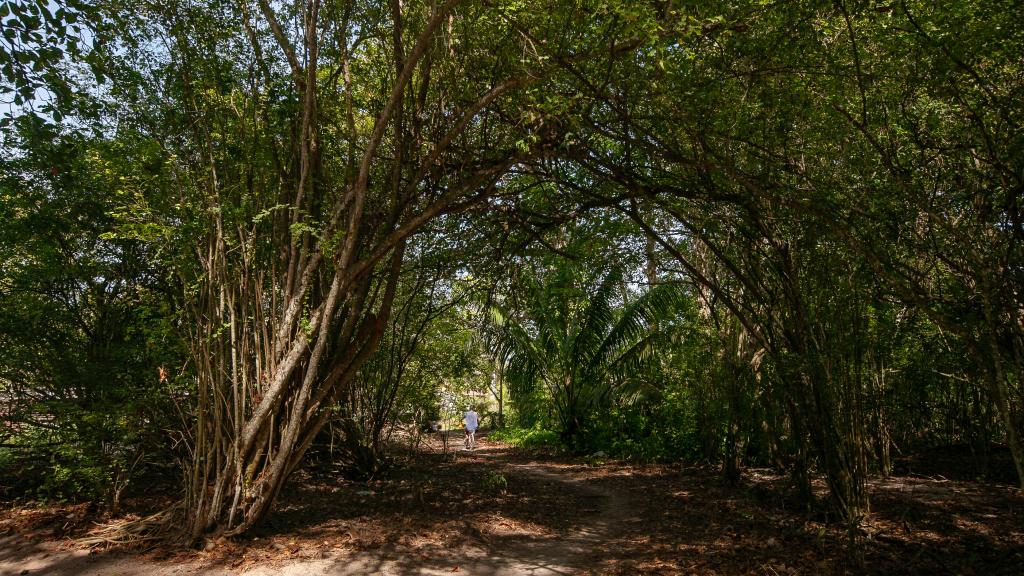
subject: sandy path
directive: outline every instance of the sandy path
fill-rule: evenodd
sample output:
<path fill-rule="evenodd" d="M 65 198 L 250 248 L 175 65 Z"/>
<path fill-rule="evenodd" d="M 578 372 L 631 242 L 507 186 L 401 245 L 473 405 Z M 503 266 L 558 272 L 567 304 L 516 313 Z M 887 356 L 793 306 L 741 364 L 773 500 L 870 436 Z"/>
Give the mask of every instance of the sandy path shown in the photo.
<path fill-rule="evenodd" d="M 549 538 L 527 542 L 511 542 L 504 548 L 491 550 L 493 558 L 502 558 L 509 563 L 505 571 L 492 573 L 499 574 L 520 574 L 549 575 L 574 574 L 584 566 L 593 566 L 599 558 L 599 547 L 617 531 L 620 525 L 632 518 L 631 513 L 632 508 L 624 496 L 602 487 L 598 487 L 582 479 L 568 478 L 564 471 L 558 468 L 533 463 L 529 464 L 509 464 L 504 467 L 514 475 L 519 474 L 547 480 L 557 489 L 580 492 L 599 497 L 602 502 L 598 515 L 588 520 L 585 526 L 556 538 Z M 472 573 L 491 573 L 484 570 Z"/>
<path fill-rule="evenodd" d="M 575 574 L 599 560 L 601 544 L 615 534 L 621 524 L 632 519 L 632 508 L 624 496 L 589 482 L 558 466 L 535 463 L 520 464 L 507 462 L 501 456 L 481 452 L 462 453 L 461 457 L 485 461 L 501 469 L 511 482 L 523 477 L 540 480 L 552 490 L 570 491 L 600 504 L 579 528 L 563 533 L 536 534 L 518 533 L 484 533 L 467 524 L 468 543 L 453 553 L 458 562 L 446 561 L 441 563 L 409 554 L 401 554 L 386 549 L 324 556 L 320 558 L 278 562 L 251 567 L 241 571 L 222 566 L 188 562 L 155 561 L 127 553 L 114 552 L 90 554 L 85 550 L 62 550 L 60 542 L 30 542 L 16 535 L 0 538 L 0 576 L 43 574 L 58 576 L 163 576 L 201 574 L 214 576 L 229 575 L 262 576 L 278 575 L 293 576 L 384 574 L 389 575 L 420 575 L 463 574 L 497 576 L 527 575 L 546 576 Z"/>

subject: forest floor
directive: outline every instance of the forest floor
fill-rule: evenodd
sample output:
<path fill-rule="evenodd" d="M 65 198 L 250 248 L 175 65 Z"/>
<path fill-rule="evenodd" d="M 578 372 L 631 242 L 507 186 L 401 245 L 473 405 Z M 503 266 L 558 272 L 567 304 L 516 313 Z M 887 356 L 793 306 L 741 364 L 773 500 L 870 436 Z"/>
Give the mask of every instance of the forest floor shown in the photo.
<path fill-rule="evenodd" d="M 482 439 L 475 451 L 442 452 L 439 441 L 402 457 L 383 480 L 367 483 L 345 482 L 327 470 L 300 473 L 282 496 L 278 510 L 261 530 L 244 538 L 211 542 L 204 551 L 156 549 L 145 552 L 81 550 L 73 540 L 93 527 L 85 506 L 11 507 L 0 512 L 0 576 L 31 574 L 73 575 L 131 575 L 242 574 L 249 575 L 452 574 L 490 575 L 637 574 L 956 574 L 994 576 L 1024 573 L 1024 493 L 1010 486 L 949 480 L 942 477 L 901 476 L 870 481 L 872 513 L 853 543 L 848 532 L 821 514 L 797 508 L 788 493 L 786 479 L 765 470 L 747 470 L 740 488 L 725 488 L 713 470 L 675 465 L 643 465 L 520 451 Z M 140 514 L 160 504 L 152 499 L 132 503 Z"/>

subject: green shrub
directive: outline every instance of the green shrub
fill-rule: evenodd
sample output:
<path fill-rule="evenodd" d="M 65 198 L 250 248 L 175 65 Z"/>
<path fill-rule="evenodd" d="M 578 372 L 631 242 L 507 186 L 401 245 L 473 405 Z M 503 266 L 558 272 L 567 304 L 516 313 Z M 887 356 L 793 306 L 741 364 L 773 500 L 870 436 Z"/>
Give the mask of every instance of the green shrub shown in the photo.
<path fill-rule="evenodd" d="M 677 398 L 667 397 L 656 403 L 614 408 L 587 422 L 577 440 L 578 445 L 574 447 L 577 452 L 587 454 L 603 451 L 614 457 L 647 462 L 661 462 L 698 459 L 700 446 L 695 425 L 696 419 Z"/>
<path fill-rule="evenodd" d="M 487 472 L 482 479 L 482 483 L 485 489 L 493 491 L 503 491 L 507 489 L 508 485 L 508 479 L 502 474 L 493 470 Z"/>
<path fill-rule="evenodd" d="M 519 448 L 532 449 L 557 447 L 561 447 L 561 442 L 558 432 L 537 427 L 531 428 L 510 428 L 492 431 L 488 436 L 489 439 L 500 441 Z"/>

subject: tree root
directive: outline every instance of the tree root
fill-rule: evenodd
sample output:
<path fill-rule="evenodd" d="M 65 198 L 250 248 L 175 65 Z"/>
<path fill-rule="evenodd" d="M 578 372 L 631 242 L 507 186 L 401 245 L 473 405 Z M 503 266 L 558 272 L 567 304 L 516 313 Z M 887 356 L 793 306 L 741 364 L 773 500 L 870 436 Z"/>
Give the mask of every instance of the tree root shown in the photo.
<path fill-rule="evenodd" d="M 122 520 L 98 525 L 88 535 L 76 540 L 76 544 L 91 549 L 105 549 L 119 547 L 149 550 L 161 544 L 174 539 L 177 533 L 176 527 L 183 511 L 183 504 L 178 504 L 146 517 Z"/>

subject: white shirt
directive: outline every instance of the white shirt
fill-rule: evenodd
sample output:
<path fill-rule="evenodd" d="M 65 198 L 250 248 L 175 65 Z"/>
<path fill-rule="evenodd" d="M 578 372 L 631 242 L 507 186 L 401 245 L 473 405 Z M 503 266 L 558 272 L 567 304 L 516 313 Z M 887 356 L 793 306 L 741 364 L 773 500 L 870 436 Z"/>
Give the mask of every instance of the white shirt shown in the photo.
<path fill-rule="evenodd" d="M 464 418 L 467 430 L 476 430 L 478 426 L 478 414 L 474 411 L 471 410 L 464 413 Z"/>

